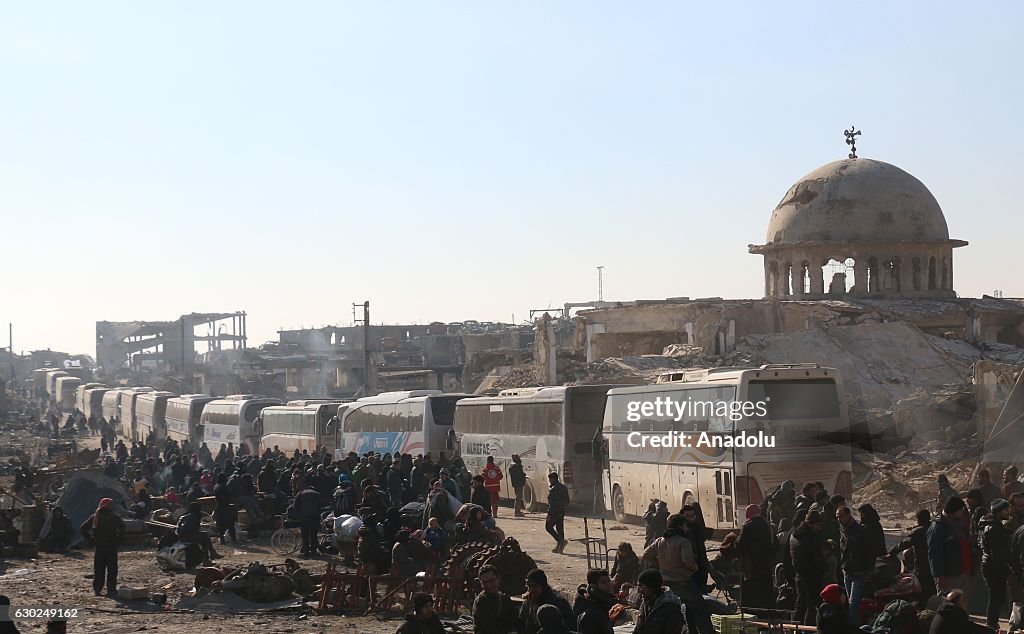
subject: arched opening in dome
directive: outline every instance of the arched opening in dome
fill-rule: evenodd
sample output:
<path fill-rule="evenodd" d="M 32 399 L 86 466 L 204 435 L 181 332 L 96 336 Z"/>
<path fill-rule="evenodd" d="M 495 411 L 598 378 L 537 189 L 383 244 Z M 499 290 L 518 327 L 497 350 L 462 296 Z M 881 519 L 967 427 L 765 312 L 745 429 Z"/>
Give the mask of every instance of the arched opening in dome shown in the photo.
<path fill-rule="evenodd" d="M 891 291 L 901 291 L 901 282 L 900 259 L 897 257 L 893 257 L 883 263 L 882 276 L 882 290 Z"/>
<path fill-rule="evenodd" d="M 941 278 L 941 289 L 949 289 L 951 285 L 949 284 L 948 265 L 948 261 L 945 257 L 942 259 Z"/>
<path fill-rule="evenodd" d="M 931 256 L 929 259 L 928 270 L 928 290 L 936 290 L 937 274 L 937 265 L 935 256 Z"/>
<path fill-rule="evenodd" d="M 855 284 L 855 261 L 851 258 L 846 258 L 843 262 L 833 259 L 831 259 L 823 265 L 822 270 L 823 277 L 828 283 L 828 294 L 833 295 L 843 295 L 851 292 Z"/>
<path fill-rule="evenodd" d="M 810 267 L 809 262 L 805 260 L 800 264 L 801 286 L 801 294 L 806 295 L 812 292 L 811 282 Z"/>
<path fill-rule="evenodd" d="M 921 291 L 921 278 L 922 272 L 921 261 L 919 257 L 914 257 L 912 261 L 912 286 L 914 291 Z"/>
<path fill-rule="evenodd" d="M 866 292 L 871 293 L 880 291 L 879 269 L 876 257 L 870 257 L 868 260 L 866 286 Z"/>
<path fill-rule="evenodd" d="M 782 294 L 787 297 L 792 296 L 793 292 L 792 279 L 792 264 L 789 262 L 784 262 L 782 269 L 782 278 L 781 282 L 782 286 Z"/>

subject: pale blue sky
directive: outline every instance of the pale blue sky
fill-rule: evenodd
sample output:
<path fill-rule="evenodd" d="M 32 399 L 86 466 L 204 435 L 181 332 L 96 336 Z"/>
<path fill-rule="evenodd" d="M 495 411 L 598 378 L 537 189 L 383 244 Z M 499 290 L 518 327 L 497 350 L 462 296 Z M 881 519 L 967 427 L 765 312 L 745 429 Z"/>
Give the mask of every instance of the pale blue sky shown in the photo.
<path fill-rule="evenodd" d="M 952 236 L 972 243 L 956 252 L 956 289 L 966 297 L 1001 289 L 1009 296 L 1024 295 L 1015 261 L 1024 224 L 1016 188 L 1022 169 L 1021 109 L 1024 5 L 1017 3 L 730 3 L 519 2 L 515 3 L 248 3 L 7 3 L 0 11 L 0 260 L 3 270 L 0 322 L 14 321 L 16 350 L 46 348 L 93 353 L 95 320 L 172 319 L 183 312 L 247 310 L 252 345 L 274 338 L 277 328 L 350 322 L 352 302 L 371 300 L 375 322 L 525 319 L 529 309 L 596 297 L 596 265 L 604 265 L 606 299 L 762 295 L 761 258 L 746 253 L 746 244 L 762 242 L 769 213 L 795 179 L 824 163 L 846 157 L 842 130 L 853 123 L 863 130 L 858 153 L 896 164 L 928 184 L 946 213 Z"/>

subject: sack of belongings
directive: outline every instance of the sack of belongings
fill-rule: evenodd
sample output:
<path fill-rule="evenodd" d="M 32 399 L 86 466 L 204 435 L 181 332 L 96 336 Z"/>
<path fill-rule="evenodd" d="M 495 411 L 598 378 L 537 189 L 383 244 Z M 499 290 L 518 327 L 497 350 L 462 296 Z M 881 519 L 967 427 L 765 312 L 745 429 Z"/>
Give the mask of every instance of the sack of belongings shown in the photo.
<path fill-rule="evenodd" d="M 191 569 L 203 562 L 203 554 L 199 546 L 191 543 L 174 542 L 171 545 L 158 549 L 156 556 L 158 563 L 164 568 L 168 570 L 184 570 Z"/>

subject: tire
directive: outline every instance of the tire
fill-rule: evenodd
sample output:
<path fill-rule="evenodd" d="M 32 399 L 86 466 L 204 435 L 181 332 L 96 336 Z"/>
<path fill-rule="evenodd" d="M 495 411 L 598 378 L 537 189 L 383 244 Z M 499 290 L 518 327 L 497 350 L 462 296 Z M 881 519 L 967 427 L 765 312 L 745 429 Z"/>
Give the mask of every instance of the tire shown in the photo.
<path fill-rule="evenodd" d="M 290 529 L 279 529 L 271 536 L 271 547 L 274 552 L 281 556 L 287 556 L 296 552 L 299 548 L 301 542 L 301 538 L 297 531 Z"/>
<path fill-rule="evenodd" d="M 628 518 L 624 506 L 624 496 L 619 485 L 615 485 L 613 489 L 612 500 L 613 513 L 616 521 L 623 524 L 627 522 Z"/>
<path fill-rule="evenodd" d="M 532 481 L 528 478 L 523 488 L 523 493 L 525 512 L 534 513 L 540 510 L 540 504 L 537 500 L 535 491 L 533 487 Z"/>

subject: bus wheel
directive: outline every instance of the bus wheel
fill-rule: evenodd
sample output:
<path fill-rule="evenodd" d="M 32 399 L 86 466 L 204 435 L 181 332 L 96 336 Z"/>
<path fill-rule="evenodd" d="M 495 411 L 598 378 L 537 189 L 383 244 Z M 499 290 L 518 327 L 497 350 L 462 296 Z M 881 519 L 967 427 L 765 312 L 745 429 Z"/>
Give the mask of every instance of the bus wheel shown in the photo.
<path fill-rule="evenodd" d="M 613 490 L 612 499 L 612 503 L 614 516 L 617 522 L 622 523 L 627 523 L 627 518 L 624 506 L 624 497 L 619 485 L 615 485 Z"/>
<path fill-rule="evenodd" d="M 533 487 L 532 482 L 528 478 L 523 488 L 523 494 L 525 511 L 532 513 L 539 511 L 540 506 L 536 499 L 536 496 Z"/>

